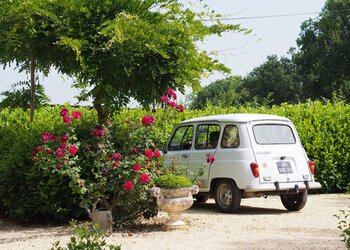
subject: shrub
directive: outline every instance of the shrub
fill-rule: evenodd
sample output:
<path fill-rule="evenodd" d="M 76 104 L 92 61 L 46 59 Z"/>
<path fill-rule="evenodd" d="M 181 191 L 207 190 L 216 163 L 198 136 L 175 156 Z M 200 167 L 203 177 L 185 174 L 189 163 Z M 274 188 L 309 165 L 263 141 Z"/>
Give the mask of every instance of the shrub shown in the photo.
<path fill-rule="evenodd" d="M 159 177 L 155 182 L 156 186 L 160 187 L 169 188 L 174 188 L 189 187 L 193 185 L 191 180 L 186 176 L 182 175 L 167 174 Z"/>

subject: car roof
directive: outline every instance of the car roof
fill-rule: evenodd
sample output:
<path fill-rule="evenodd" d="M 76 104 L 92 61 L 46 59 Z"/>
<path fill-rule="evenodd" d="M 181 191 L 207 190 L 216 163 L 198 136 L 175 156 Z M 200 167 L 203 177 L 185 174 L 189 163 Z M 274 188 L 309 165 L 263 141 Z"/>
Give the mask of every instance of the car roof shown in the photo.
<path fill-rule="evenodd" d="M 183 121 L 180 123 L 201 122 L 238 122 L 245 123 L 253 121 L 290 121 L 290 119 L 280 116 L 267 114 L 263 114 L 241 113 L 237 113 L 235 114 L 225 114 L 209 116 L 206 116 L 194 118 Z"/>

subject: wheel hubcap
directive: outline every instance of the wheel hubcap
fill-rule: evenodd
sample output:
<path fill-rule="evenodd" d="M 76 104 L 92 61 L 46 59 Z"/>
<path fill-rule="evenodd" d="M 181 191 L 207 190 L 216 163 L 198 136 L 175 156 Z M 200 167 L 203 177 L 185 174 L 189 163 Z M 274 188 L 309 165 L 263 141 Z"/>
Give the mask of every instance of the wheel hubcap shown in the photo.
<path fill-rule="evenodd" d="M 219 191 L 220 203 L 225 206 L 229 206 L 231 204 L 232 200 L 232 192 L 228 186 L 226 185 L 222 185 L 221 187 L 220 185 Z"/>

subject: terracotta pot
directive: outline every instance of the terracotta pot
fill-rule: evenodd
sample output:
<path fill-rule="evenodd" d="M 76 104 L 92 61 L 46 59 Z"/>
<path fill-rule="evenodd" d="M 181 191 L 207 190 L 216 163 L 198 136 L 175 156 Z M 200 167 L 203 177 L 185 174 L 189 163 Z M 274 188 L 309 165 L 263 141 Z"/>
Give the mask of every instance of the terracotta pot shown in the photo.
<path fill-rule="evenodd" d="M 157 199 L 157 204 L 160 209 L 167 212 L 170 218 L 164 225 L 165 230 L 184 229 L 188 229 L 188 225 L 186 222 L 182 221 L 180 217 L 183 211 L 187 210 L 189 208 L 193 205 L 193 194 L 198 193 L 199 189 L 197 185 L 194 185 L 190 187 L 178 188 L 174 189 L 157 187 L 153 187 L 151 190 L 151 196 L 156 197 Z"/>

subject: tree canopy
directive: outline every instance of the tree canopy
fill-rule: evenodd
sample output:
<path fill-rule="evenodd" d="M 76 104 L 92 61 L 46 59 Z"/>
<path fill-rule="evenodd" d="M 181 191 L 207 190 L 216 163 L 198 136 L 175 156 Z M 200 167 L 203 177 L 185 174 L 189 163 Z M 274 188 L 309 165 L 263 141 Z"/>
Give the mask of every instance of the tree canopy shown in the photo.
<path fill-rule="evenodd" d="M 76 86 L 84 89 L 82 97 L 92 97 L 101 121 L 107 117 L 109 112 L 125 105 L 131 98 L 135 98 L 138 102 L 145 106 L 152 104 L 169 87 L 182 91 L 186 85 L 198 90 L 202 74 L 216 70 L 230 72 L 225 66 L 209 56 L 206 52 L 198 49 L 197 44 L 209 35 L 221 35 L 222 32 L 235 31 L 246 32 L 237 25 L 224 25 L 218 19 L 219 15 L 208 10 L 201 12 L 195 12 L 185 7 L 177 0 L 53 0 L 49 1 L 39 0 L 0 0 L 2 14 L 6 13 L 5 17 L 0 19 L 0 27 L 0 63 L 6 63 L 14 61 L 24 67 L 28 65 L 28 59 L 34 57 L 39 68 L 47 70 L 51 65 L 60 71 L 76 78 L 77 82 Z"/>

